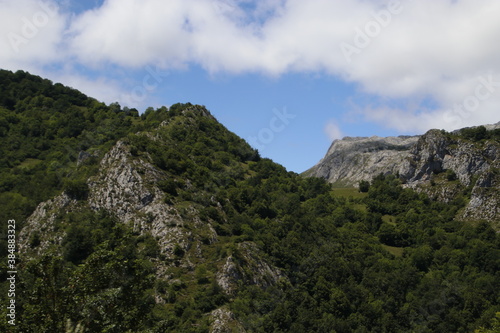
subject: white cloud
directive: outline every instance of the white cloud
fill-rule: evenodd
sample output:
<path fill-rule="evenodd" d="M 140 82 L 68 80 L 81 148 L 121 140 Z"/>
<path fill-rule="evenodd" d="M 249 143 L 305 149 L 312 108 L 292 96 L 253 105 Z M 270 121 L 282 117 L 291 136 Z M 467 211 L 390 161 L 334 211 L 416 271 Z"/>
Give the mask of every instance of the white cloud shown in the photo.
<path fill-rule="evenodd" d="M 72 50 L 84 63 L 91 64 L 108 61 L 125 66 L 141 66 L 153 62 L 159 62 L 168 65 L 182 63 L 189 60 L 189 34 L 187 30 L 186 15 L 187 7 L 185 1 L 175 0 L 166 2 L 159 0 L 138 1 L 134 0 L 109 0 L 104 3 L 102 7 L 87 12 L 76 18 L 71 27 L 73 38 L 70 43 Z"/>
<path fill-rule="evenodd" d="M 437 107 L 426 107 L 424 102 L 414 104 L 408 103 L 403 107 L 392 107 L 385 105 L 359 107 L 355 105 L 352 112 L 354 115 L 359 114 L 366 120 L 377 123 L 387 128 L 395 129 L 403 132 L 422 133 L 432 128 L 451 130 L 464 127 L 495 123 L 499 121 L 500 99 L 500 74 L 488 73 L 490 74 L 478 76 L 473 79 L 451 84 L 449 90 L 438 96 L 441 101 Z"/>
<path fill-rule="evenodd" d="M 32 68 L 38 65 L 53 62 L 61 59 L 58 51 L 60 44 L 63 40 L 63 34 L 66 23 L 66 17 L 60 13 L 57 6 L 53 1 L 48 1 L 22 0 L 18 1 L 0 0 L 0 65 L 2 68 L 15 70 L 20 68 L 27 69 Z"/>
<path fill-rule="evenodd" d="M 344 136 L 336 120 L 330 120 L 325 126 L 324 131 L 331 141 L 337 140 L 338 139 L 342 139 Z"/>
<path fill-rule="evenodd" d="M 77 54 L 84 63 L 108 61 L 130 66 L 140 66 L 153 62 L 165 67 L 176 67 L 192 63 L 200 64 L 209 71 L 226 71 L 236 73 L 254 70 L 276 76 L 291 71 L 324 71 L 359 84 L 366 93 L 381 97 L 413 99 L 431 98 L 438 106 L 438 110 L 425 112 L 395 111 L 383 106 L 380 110 L 370 109 L 367 118 L 401 130 L 420 130 L 433 124 L 446 127 L 450 124 L 435 119 L 472 90 L 476 77 L 492 71 L 500 71 L 500 45 L 497 41 L 500 30 L 500 2 L 493 0 L 464 0 L 453 2 L 441 0 L 403 1 L 392 8 L 388 1 L 294 0 L 269 2 L 264 7 L 257 1 L 256 9 L 246 16 L 236 1 L 176 0 L 165 2 L 158 0 L 108 0 L 105 5 L 78 18 L 73 25 L 74 38 L 72 42 Z M 359 47 L 348 62 L 340 47 L 344 43 L 355 46 L 360 31 L 371 34 L 367 46 Z M 462 124 L 469 124 L 473 118 L 488 122 L 496 120 L 496 115 L 485 106 L 476 110 L 476 116 L 462 119 Z"/>
<path fill-rule="evenodd" d="M 107 68 L 109 64 L 137 68 L 153 65 L 163 68 L 183 68 L 196 63 L 211 72 L 223 71 L 233 73 L 258 72 L 273 76 L 291 72 L 324 72 L 358 84 L 363 92 L 376 98 L 406 100 L 410 104 L 432 99 L 434 108 L 395 109 L 385 105 L 374 107 L 359 105 L 366 119 L 403 131 L 419 131 L 434 127 L 466 126 L 479 122 L 497 122 L 499 94 L 493 94 L 474 110 L 473 116 L 449 117 L 449 109 L 474 92 L 478 77 L 491 73 L 500 78 L 500 45 L 497 40 L 500 33 L 500 2 L 495 0 L 421 0 L 417 1 L 361 0 L 282 0 L 262 1 L 238 0 L 106 0 L 102 6 L 70 18 L 57 12 L 22 49 L 20 53 L 15 52 L 6 37 L 9 32 L 22 33 L 22 17 L 32 18 L 40 9 L 39 2 L 32 0 L 0 1 L 0 31 L 2 31 L 0 65 L 5 68 L 37 66 L 62 59 L 97 68 Z M 357 48 L 347 59 L 340 46 L 347 44 Z M 70 19 L 68 32 L 64 30 L 66 19 Z"/>
<path fill-rule="evenodd" d="M 65 85 L 76 88 L 90 97 L 92 97 L 102 102 L 109 104 L 114 102 L 121 101 L 123 94 L 123 88 L 121 84 L 115 80 L 104 77 L 99 77 L 91 79 L 78 74 L 72 70 L 61 73 L 46 73 L 44 76 L 49 78 L 55 82 L 64 82 Z M 132 107 L 138 105 L 129 105 Z"/>

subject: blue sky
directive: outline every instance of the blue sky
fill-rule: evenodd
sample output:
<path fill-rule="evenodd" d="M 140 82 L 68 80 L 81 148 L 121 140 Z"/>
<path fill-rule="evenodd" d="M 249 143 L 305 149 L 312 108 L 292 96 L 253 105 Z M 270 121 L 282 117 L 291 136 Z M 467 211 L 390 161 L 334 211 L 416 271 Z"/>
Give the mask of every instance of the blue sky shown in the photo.
<path fill-rule="evenodd" d="M 224 125 L 259 149 L 263 156 L 269 157 L 295 172 L 303 172 L 322 158 L 333 140 L 348 136 L 384 136 L 418 134 L 432 128 L 453 129 L 499 121 L 500 97 L 500 20 L 500 2 L 493 0 L 429 0 L 413 1 L 355 0 L 351 1 L 331 0 L 90 0 L 86 1 L 66 0 L 0 0 L 0 68 L 15 70 L 21 69 L 73 87 L 107 103 L 116 102 L 143 111 L 149 106 L 157 107 L 180 102 L 188 102 L 205 105 Z"/>

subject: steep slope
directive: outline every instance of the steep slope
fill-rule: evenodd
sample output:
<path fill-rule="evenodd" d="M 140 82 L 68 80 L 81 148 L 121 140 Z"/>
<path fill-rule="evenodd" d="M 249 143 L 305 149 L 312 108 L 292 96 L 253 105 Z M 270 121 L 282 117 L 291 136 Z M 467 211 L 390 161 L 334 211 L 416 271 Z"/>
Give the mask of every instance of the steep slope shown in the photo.
<path fill-rule="evenodd" d="M 500 166 L 500 137 L 492 134 L 491 137 L 483 138 L 464 135 L 459 131 L 454 134 L 435 130 L 431 130 L 422 136 L 411 152 L 411 166 L 409 176 L 405 179 L 410 187 L 417 189 L 443 201 L 450 201 L 464 195 L 467 202 L 465 209 L 461 214 L 461 218 L 472 220 L 479 220 L 484 219 L 494 222 L 498 227 L 500 220 L 500 189 L 499 185 L 500 175 L 498 171 Z M 495 129 L 500 128 L 500 124 L 491 128 L 492 133 L 498 133 Z"/>
<path fill-rule="evenodd" d="M 47 200 L 58 194 L 64 186 L 64 182 L 75 170 L 82 151 L 90 151 L 87 155 L 81 157 L 81 163 L 86 156 L 89 162 L 94 158 L 102 158 L 103 152 L 108 150 L 116 141 L 131 131 L 145 130 L 155 125 L 153 120 L 141 119 L 137 110 L 124 108 L 123 111 L 117 103 L 109 106 L 85 95 L 76 90 L 21 71 L 14 73 L 0 69 L 0 144 L 0 203 L 4 209 L 0 211 L 0 225 L 5 226 L 4 222 L 10 218 L 6 213 L 15 211 L 15 215 L 21 220 L 27 217 L 40 202 Z"/>
<path fill-rule="evenodd" d="M 127 138 L 119 141 L 101 159 L 97 174 L 88 178 L 78 186 L 84 190 L 76 191 L 69 187 L 60 195 L 39 205 L 35 211 L 27 220 L 25 226 L 19 235 L 20 252 L 33 255 L 41 255 L 54 248 L 64 257 L 76 264 L 87 260 L 95 248 L 85 242 L 95 242 L 80 234 L 83 239 L 73 239 L 72 221 L 67 216 L 104 213 L 115 218 L 117 223 L 125 225 L 142 240 L 151 238 L 148 251 L 156 251 L 153 256 L 155 278 L 169 284 L 179 283 L 179 267 L 194 272 L 197 267 L 205 262 L 204 253 L 208 245 L 218 242 L 218 236 L 209 217 L 203 217 L 202 211 L 212 206 L 217 214 L 220 204 L 214 200 L 214 193 L 209 188 L 216 185 L 208 174 L 198 175 L 209 170 L 190 163 L 194 160 L 205 163 L 210 167 L 223 173 L 227 165 L 235 167 L 250 159 L 258 159 L 258 155 L 240 139 L 221 127 L 205 108 L 196 106 L 187 106 L 181 111 L 182 115 L 165 120 L 154 132 L 133 134 Z M 228 251 L 228 256 L 211 261 L 212 266 L 198 279 L 208 280 L 206 276 L 213 274 L 221 289 L 217 305 L 225 299 L 224 294 L 234 295 L 240 283 L 267 287 L 277 283 L 281 276 L 280 270 L 262 258 L 261 252 L 251 241 L 237 244 L 236 249 L 241 256 L 240 260 L 234 260 L 234 254 Z M 221 159 L 206 160 L 214 144 L 233 145 Z M 214 331 L 221 330 L 220 318 L 231 316 L 227 309 L 213 310 L 212 319 L 206 318 L 207 323 L 214 322 Z M 191 142 L 201 139 L 200 127 L 207 131 L 216 131 L 220 142 Z M 169 293 L 157 293 L 153 295 L 160 304 L 170 297 Z M 191 286 L 195 290 L 205 288 L 205 282 Z M 182 283 L 192 284 L 187 273 Z M 184 150 L 193 150 L 192 161 Z M 182 198 L 174 198 L 178 191 L 182 191 Z"/>
<path fill-rule="evenodd" d="M 460 217 L 466 219 L 500 221 L 498 175 L 498 154 L 500 146 L 498 134 L 500 123 L 486 127 L 466 129 L 452 133 L 432 129 L 422 136 L 407 137 L 369 138 L 346 138 L 334 141 L 324 158 L 315 166 L 303 174 L 323 178 L 337 186 L 357 186 L 361 180 L 368 181 L 380 173 L 397 175 L 407 186 L 426 193 L 435 198 L 448 202 L 464 194 L 468 203 Z"/>

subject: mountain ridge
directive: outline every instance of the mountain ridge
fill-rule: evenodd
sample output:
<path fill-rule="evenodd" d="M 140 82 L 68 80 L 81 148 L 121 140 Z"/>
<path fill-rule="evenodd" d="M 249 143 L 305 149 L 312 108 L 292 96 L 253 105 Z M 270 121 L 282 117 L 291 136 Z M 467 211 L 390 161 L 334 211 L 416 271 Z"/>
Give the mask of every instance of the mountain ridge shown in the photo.
<path fill-rule="evenodd" d="M 390 174 L 397 175 L 405 185 L 419 191 L 424 191 L 432 197 L 448 202 L 460 195 L 460 190 L 464 191 L 470 186 L 469 203 L 462 215 L 463 219 L 485 219 L 496 222 L 500 221 L 498 194 L 498 186 L 499 180 L 496 171 L 499 167 L 499 158 L 500 144 L 498 138 L 500 122 L 495 124 L 465 128 L 449 133 L 439 130 L 430 130 L 423 135 L 380 138 L 375 136 L 371 137 L 346 138 L 334 141 L 323 159 L 303 174 L 307 176 L 321 177 L 338 187 L 358 185 L 360 181 L 369 181 L 379 174 Z M 448 173 L 453 182 L 457 178 L 460 187 L 442 181 L 441 173 Z M 485 195 L 489 191 L 493 191 L 496 195 Z M 483 179 L 489 179 L 488 183 Z"/>

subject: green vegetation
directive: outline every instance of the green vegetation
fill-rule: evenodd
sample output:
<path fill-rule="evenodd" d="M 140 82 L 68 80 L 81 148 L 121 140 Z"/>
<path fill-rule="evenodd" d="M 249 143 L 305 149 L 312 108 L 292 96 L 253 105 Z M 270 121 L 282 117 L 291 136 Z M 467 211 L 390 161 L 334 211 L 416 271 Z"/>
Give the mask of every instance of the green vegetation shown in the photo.
<path fill-rule="evenodd" d="M 394 247 L 390 246 L 383 244 L 385 245 L 382 245 L 384 249 L 385 249 L 390 253 L 397 257 L 402 257 L 404 253 L 404 248 Z"/>
<path fill-rule="evenodd" d="M 333 193 L 335 196 L 348 198 L 357 199 L 358 199 L 366 197 L 366 192 L 360 191 L 359 189 L 351 187 L 346 187 L 342 188 L 333 188 Z"/>
<path fill-rule="evenodd" d="M 211 117 L 203 107 L 184 104 L 148 110 L 140 116 L 135 110 L 123 110 L 116 104 L 107 106 L 70 89 L 24 73 L 0 72 L 0 136 L 2 149 L 0 174 L 2 223 L 15 216 L 22 223 L 38 203 L 64 191 L 74 201 L 75 209 L 58 212 L 54 224 L 60 239 L 44 239 L 36 232 L 29 241 L 33 254 L 23 253 L 18 265 L 18 330 L 24 332 L 62 332 L 66 330 L 93 332 L 208 332 L 210 323 L 208 313 L 224 305 L 249 332 L 463 332 L 495 330 L 499 325 L 494 315 L 500 311 L 500 237 L 486 221 L 469 224 L 454 219 L 464 202 L 439 203 L 409 189 L 403 189 L 397 177 L 380 175 L 369 182 L 365 194 L 353 189 L 334 189 L 322 179 L 302 177 L 265 158 Z M 199 248 L 176 244 L 169 259 L 156 239 L 150 233 L 141 233 L 106 211 L 90 209 L 88 177 L 97 174 L 100 159 L 118 139 L 124 139 L 134 158 L 152 162 L 164 177 L 157 185 L 164 194 L 164 201 L 177 209 L 192 237 L 202 239 Z M 281 270 L 282 276 L 278 282 L 261 285 L 241 279 L 233 295 L 225 294 L 215 279 L 229 255 L 242 267 L 241 276 L 256 274 L 248 268 L 251 261 L 265 260 Z M 258 249 L 258 257 L 248 258 L 242 248 L 250 242 Z M 0 290 L 3 305 L 7 291 L 6 275 L 2 272 Z M 216 240 L 203 227 L 209 225 L 217 232 Z M 4 236 L 1 265 L 6 265 Z M 166 271 L 158 272 L 159 263 L 168 265 Z M 3 332 L 10 329 L 3 320 L 0 326 Z M 31 102 L 38 98 L 47 103 Z"/>
<path fill-rule="evenodd" d="M 476 127 L 464 128 L 455 133 L 449 133 L 443 130 L 442 133 L 450 138 L 457 139 L 463 139 L 468 140 L 474 142 L 483 142 L 487 140 L 496 140 L 496 141 L 500 140 L 500 129 L 487 130 L 485 126 L 478 126 Z"/>
<path fill-rule="evenodd" d="M 458 178 L 455 172 L 451 170 L 447 170 L 446 175 L 447 180 L 450 181 L 454 181 L 458 179 Z"/>
<path fill-rule="evenodd" d="M 116 102 L 108 106 L 84 95 L 78 91 L 22 71 L 14 73 L 0 69 L 0 170 L 0 202 L 3 209 L 0 212 L 1 227 L 4 231 L 6 221 L 13 216 L 17 216 L 20 222 L 25 219 L 39 202 L 49 199 L 66 187 L 72 195 L 79 197 L 85 194 L 82 182 L 97 168 L 96 161 L 119 139 L 130 133 L 153 128 L 167 118 L 166 108 L 140 115 L 136 109 L 121 108 Z M 84 161 L 87 173 L 82 175 L 78 189 L 73 179 L 81 152 L 93 150 L 93 154 Z M 1 243 L 0 248 L 4 254 L 5 244 Z M 16 212 L 10 218 L 7 214 Z"/>
<path fill-rule="evenodd" d="M 370 183 L 368 181 L 364 180 L 359 182 L 359 191 L 363 193 L 365 193 L 369 191 Z"/>
<path fill-rule="evenodd" d="M 500 129 L 496 129 L 491 131 L 487 131 L 487 129 L 483 126 L 477 126 L 479 127 L 471 128 L 467 128 L 463 129 L 460 131 L 460 135 L 464 138 L 473 141 L 477 141 L 493 139 L 497 140 L 500 139 Z"/>

